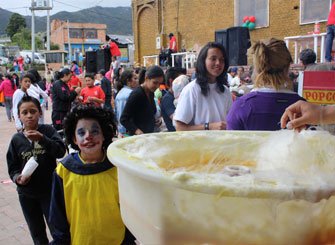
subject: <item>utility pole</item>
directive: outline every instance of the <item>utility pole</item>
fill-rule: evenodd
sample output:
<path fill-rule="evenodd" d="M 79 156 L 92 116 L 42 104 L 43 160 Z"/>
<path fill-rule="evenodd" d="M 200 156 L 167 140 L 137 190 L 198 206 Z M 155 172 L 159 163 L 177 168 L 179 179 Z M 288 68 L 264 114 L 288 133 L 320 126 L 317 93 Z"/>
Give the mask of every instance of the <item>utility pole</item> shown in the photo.
<path fill-rule="evenodd" d="M 32 18 L 31 33 L 32 31 L 31 36 L 32 39 L 31 40 L 32 52 L 31 63 L 34 63 L 34 59 L 35 47 L 35 15 L 34 10 L 35 8 L 34 4 L 34 0 L 32 0 L 32 4 L 31 8 L 32 14 Z"/>
<path fill-rule="evenodd" d="M 68 64 L 71 64 L 72 56 L 71 42 L 70 39 L 70 25 L 69 20 L 67 20 L 68 34 L 68 43 L 69 57 Z"/>
<path fill-rule="evenodd" d="M 49 8 L 47 10 L 47 32 L 46 30 L 47 34 L 46 32 L 47 42 L 47 51 L 50 51 L 50 9 L 51 5 L 50 4 L 50 0 L 48 0 L 47 4 Z"/>

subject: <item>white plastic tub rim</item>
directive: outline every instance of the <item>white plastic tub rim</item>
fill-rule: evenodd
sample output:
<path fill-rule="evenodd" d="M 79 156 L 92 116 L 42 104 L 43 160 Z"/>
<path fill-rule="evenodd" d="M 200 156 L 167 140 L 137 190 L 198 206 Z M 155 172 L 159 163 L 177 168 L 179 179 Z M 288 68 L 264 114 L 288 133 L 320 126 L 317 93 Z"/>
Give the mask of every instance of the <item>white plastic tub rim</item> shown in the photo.
<path fill-rule="evenodd" d="M 302 199 L 313 202 L 317 202 L 324 198 L 328 198 L 335 193 L 335 181 L 330 181 L 325 184 L 309 183 L 309 180 L 297 173 L 301 183 L 296 183 L 295 176 L 289 176 L 290 184 L 279 186 L 270 178 L 276 178 L 275 174 L 271 176 L 260 171 L 256 173 L 254 169 L 250 169 L 235 165 L 227 166 L 221 175 L 204 174 L 205 178 L 200 181 L 197 174 L 191 174 L 183 171 L 172 174 L 159 167 L 148 159 L 164 159 L 169 153 L 170 149 L 178 151 L 185 144 L 190 144 L 190 148 L 199 151 L 209 149 L 211 145 L 224 144 L 222 139 L 226 137 L 241 140 L 243 146 L 243 140 L 256 141 L 260 143 L 254 145 L 249 149 L 245 146 L 244 154 L 248 154 L 253 157 L 258 153 L 255 150 L 261 142 L 265 142 L 274 132 L 262 131 L 193 131 L 191 132 L 178 132 L 147 134 L 125 138 L 112 143 L 108 148 L 108 156 L 112 163 L 122 170 L 151 182 L 163 185 L 173 186 L 179 188 L 195 192 L 205 193 L 219 196 L 228 196 L 254 198 L 266 198 L 286 200 L 295 199 Z M 139 146 L 143 148 L 150 146 L 150 142 L 157 140 L 163 141 L 156 148 L 148 149 L 139 157 L 135 149 L 129 152 L 133 145 Z M 243 178 L 247 178 L 260 174 L 260 178 L 252 180 L 253 185 L 241 185 L 241 181 L 234 181 Z M 328 180 L 333 179 L 334 171 L 323 172 L 319 179 L 324 179 Z M 223 173 L 228 170 L 242 172 L 241 176 Z M 310 131 L 311 137 L 318 137 L 318 133 Z M 222 178 L 223 181 L 216 182 L 214 178 Z M 282 175 L 289 175 L 284 170 Z M 150 154 L 155 157 L 150 158 Z"/>

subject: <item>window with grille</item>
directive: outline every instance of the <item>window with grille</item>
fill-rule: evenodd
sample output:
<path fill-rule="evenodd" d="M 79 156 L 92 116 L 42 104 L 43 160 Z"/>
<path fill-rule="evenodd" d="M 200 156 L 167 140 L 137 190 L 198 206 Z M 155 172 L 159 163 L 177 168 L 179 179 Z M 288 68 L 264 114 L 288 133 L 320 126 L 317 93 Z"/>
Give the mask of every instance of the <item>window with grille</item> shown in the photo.
<path fill-rule="evenodd" d="M 242 26 L 243 22 L 243 18 L 246 16 L 255 16 L 256 18 L 256 28 L 269 26 L 269 0 L 235 0 L 235 25 L 240 26 Z"/>
<path fill-rule="evenodd" d="M 82 30 L 80 29 L 70 29 L 70 38 L 82 38 Z"/>
<path fill-rule="evenodd" d="M 306 24 L 318 22 L 322 22 L 327 21 L 328 16 L 330 9 L 332 1 L 330 0 L 300 0 L 300 24 Z"/>
<path fill-rule="evenodd" d="M 97 30 L 91 29 L 93 30 L 84 30 L 84 34 L 86 39 L 96 39 L 97 37 Z"/>

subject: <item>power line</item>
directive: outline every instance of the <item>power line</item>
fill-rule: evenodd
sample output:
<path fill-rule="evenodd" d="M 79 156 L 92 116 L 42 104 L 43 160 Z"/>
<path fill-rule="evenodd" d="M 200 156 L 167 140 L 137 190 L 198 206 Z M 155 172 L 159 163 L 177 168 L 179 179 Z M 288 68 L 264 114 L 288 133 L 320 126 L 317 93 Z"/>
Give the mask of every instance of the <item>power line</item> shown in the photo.
<path fill-rule="evenodd" d="M 27 7 L 22 7 L 10 8 L 6 8 L 6 10 L 10 10 L 21 9 L 29 9 L 29 6 L 25 6 Z"/>

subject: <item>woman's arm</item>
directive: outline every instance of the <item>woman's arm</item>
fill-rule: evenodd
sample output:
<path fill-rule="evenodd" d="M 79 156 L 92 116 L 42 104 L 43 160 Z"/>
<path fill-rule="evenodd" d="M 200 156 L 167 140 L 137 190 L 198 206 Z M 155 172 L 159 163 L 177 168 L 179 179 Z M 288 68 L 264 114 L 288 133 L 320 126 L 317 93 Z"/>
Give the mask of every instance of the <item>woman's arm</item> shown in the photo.
<path fill-rule="evenodd" d="M 48 96 L 46 92 L 44 91 L 38 86 L 39 94 L 42 96 L 44 101 L 47 101 L 49 96 Z"/>
<path fill-rule="evenodd" d="M 207 129 L 207 125 L 203 124 L 204 125 L 189 125 L 184 123 L 180 121 L 176 121 L 176 130 L 179 131 L 184 131 L 201 130 L 225 130 L 226 128 L 226 122 L 223 121 L 221 122 L 208 123 L 208 127 Z"/>
<path fill-rule="evenodd" d="M 335 123 L 335 106 L 322 106 L 303 101 L 300 100 L 286 108 L 284 113 L 281 118 L 281 127 L 284 128 L 286 127 L 296 129 L 299 131 L 305 127 L 309 124 L 330 124 Z"/>
<path fill-rule="evenodd" d="M 134 117 L 135 111 L 139 109 L 137 105 L 138 99 L 138 97 L 136 93 L 132 92 L 129 97 L 127 101 L 123 111 L 121 115 L 120 121 L 123 126 L 132 134 L 136 134 L 136 131 L 138 128 L 134 122 Z M 137 131 L 137 133 L 140 133 L 140 131 Z"/>
<path fill-rule="evenodd" d="M 15 122 L 15 126 L 17 130 L 22 130 L 22 124 L 19 118 L 18 114 L 18 110 L 17 108 L 18 104 L 22 98 L 24 94 L 16 93 L 14 93 L 13 100 L 13 114 Z"/>

